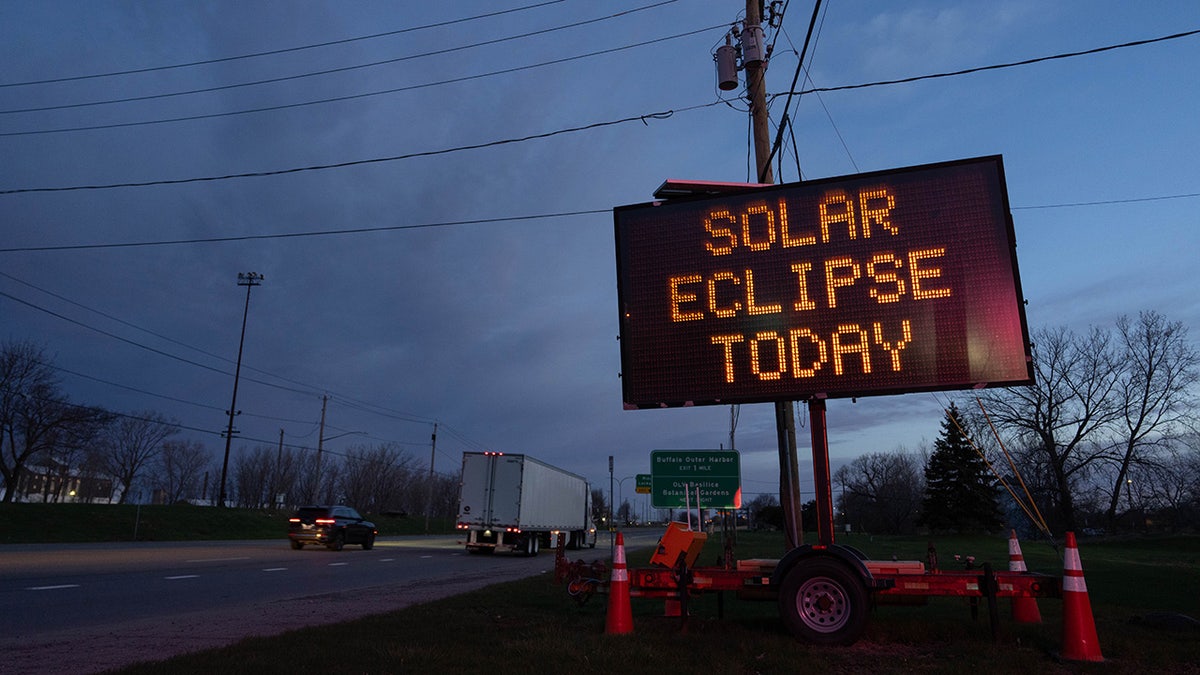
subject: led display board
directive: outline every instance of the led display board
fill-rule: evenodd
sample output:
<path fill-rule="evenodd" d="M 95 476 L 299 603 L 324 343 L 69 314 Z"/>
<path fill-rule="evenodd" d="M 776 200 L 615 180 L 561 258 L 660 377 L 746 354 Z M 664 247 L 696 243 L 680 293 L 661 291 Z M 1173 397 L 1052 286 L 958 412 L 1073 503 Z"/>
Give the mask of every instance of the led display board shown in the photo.
<path fill-rule="evenodd" d="M 1033 383 L 1032 362 L 1001 157 L 994 156 L 830 179 L 748 189 L 734 193 L 625 206 L 614 208 L 624 407 L 637 408 L 846 397 Z"/>

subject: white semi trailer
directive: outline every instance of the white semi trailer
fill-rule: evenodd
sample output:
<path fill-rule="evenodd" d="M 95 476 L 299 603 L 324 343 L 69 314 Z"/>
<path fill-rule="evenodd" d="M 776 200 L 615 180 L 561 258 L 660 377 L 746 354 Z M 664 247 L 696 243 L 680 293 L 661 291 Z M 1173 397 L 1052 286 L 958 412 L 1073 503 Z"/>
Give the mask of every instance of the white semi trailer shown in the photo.
<path fill-rule="evenodd" d="M 465 534 L 465 547 L 469 553 L 493 553 L 497 548 L 535 556 L 540 549 L 553 546 L 559 533 L 565 534 L 567 548 L 595 547 L 597 533 L 591 517 L 590 486 L 584 478 L 549 465 L 526 455 L 491 452 L 466 452 L 463 456 L 462 478 L 457 530 Z"/>

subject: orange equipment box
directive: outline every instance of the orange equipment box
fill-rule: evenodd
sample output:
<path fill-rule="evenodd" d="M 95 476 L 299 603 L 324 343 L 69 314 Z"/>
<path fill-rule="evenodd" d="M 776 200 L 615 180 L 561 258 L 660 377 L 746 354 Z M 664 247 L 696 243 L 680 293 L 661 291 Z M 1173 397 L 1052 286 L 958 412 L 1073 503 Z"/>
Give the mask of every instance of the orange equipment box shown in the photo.
<path fill-rule="evenodd" d="M 918 561 L 887 561 L 865 560 L 864 564 L 872 575 L 919 575 L 925 573 L 925 563 Z"/>
<path fill-rule="evenodd" d="M 692 568 L 707 538 L 707 534 L 690 530 L 676 522 L 670 522 L 664 535 L 660 538 L 656 551 L 652 556 L 650 561 L 652 565 L 669 568 L 674 568 L 683 553 L 686 565 Z"/>

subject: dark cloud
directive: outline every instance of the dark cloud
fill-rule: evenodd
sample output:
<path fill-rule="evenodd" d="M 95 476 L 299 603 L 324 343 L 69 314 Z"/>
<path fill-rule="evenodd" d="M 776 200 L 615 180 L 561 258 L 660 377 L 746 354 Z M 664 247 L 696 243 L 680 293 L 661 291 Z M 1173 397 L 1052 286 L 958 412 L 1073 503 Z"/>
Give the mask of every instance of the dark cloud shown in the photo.
<path fill-rule="evenodd" d="M 78 251 L 0 253 L 0 271 L 70 299 L 76 306 L 0 277 L 0 288 L 79 323 L 0 298 L 0 337 L 44 342 L 59 366 L 141 392 L 64 373 L 62 382 L 74 399 L 122 410 L 158 409 L 192 427 L 222 429 L 245 297 L 237 272 L 258 271 L 266 280 L 252 291 L 240 398 L 242 443 L 274 442 L 283 427 L 289 442 L 311 445 L 325 394 L 329 428 L 404 443 L 424 462 L 434 419 L 440 422 L 438 468 L 453 471 L 460 451 L 482 447 L 527 452 L 603 482 L 609 454 L 617 456 L 617 478 L 646 471 L 652 449 L 720 447 L 729 443 L 729 408 L 621 411 L 612 220 L 605 213 L 537 220 L 459 225 L 335 236 Z M 504 74 L 344 101 L 198 120 L 91 131 L 0 137 L 0 189 L 172 180 L 336 163 L 445 150 L 671 110 L 676 115 L 475 150 L 279 176 L 147 187 L 0 196 L 1 247 L 149 241 L 402 226 L 600 209 L 647 200 L 664 178 L 746 181 L 749 153 L 744 103 L 685 111 L 716 100 L 711 52 L 724 38 L 718 29 L 635 49 Z M 896 88 L 803 97 L 793 114 L 797 146 L 808 178 L 1003 152 L 1014 207 L 1195 192 L 1195 91 L 1140 82 L 1189 82 L 1194 42 L 1179 42 L 1102 57 Z M 136 103 L 0 116 L 0 133 L 203 115 L 404 88 L 530 65 L 733 22 L 738 8 L 706 1 L 679 4 L 541 37 L 474 48 L 465 45 L 619 11 L 575 3 L 322 49 L 112 78 L 0 89 L 2 110 L 228 85 L 456 47 L 451 53 L 318 77 Z M 213 3 L 170 5 L 43 3 L 0 10 L 0 50 L 7 83 L 203 60 L 377 33 L 491 11 L 492 3 L 418 6 Z M 1195 262 L 1194 198 L 1136 206 L 1020 212 L 1016 218 L 1023 278 L 1033 323 L 1090 323 L 1150 307 L 1187 322 L 1200 321 L 1191 281 L 1170 271 Z M 1200 22 L 1188 2 L 1160 15 L 1119 6 L 1074 8 L 1107 19 L 1082 25 L 1069 6 L 1026 12 L 1026 3 L 1004 3 L 979 22 L 968 4 L 930 1 L 900 16 L 851 7 L 832 10 L 816 49 L 817 86 L 965 67 L 1170 33 Z M 865 452 L 917 447 L 938 431 L 940 401 L 920 394 L 829 404 L 831 453 L 841 462 Z M 776 463 L 772 405 L 744 406 L 736 436 L 755 491 L 771 490 Z M 777 41 L 768 88 L 780 92 L 790 80 L 806 17 L 793 8 Z M 214 372 L 102 335 L 79 322 L 214 368 Z M 1113 64 L 1133 64 L 1156 77 L 1113 81 Z M 95 309 L 204 351 L 197 352 L 83 309 Z M 798 178 L 790 135 L 783 150 L 783 180 Z M 331 443 L 339 448 L 362 439 L 350 433 Z M 220 438 L 196 434 L 215 448 Z"/>

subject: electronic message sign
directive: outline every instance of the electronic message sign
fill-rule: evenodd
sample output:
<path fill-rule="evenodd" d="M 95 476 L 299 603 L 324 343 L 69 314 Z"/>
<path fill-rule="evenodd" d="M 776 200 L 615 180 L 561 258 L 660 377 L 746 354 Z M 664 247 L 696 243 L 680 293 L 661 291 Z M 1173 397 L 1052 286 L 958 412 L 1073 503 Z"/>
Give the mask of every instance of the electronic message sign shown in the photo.
<path fill-rule="evenodd" d="M 994 156 L 837 178 L 757 188 L 729 194 L 625 206 L 614 209 L 616 242 L 624 407 L 635 408 L 845 397 L 1032 383 L 1032 364 L 1001 157 Z"/>

